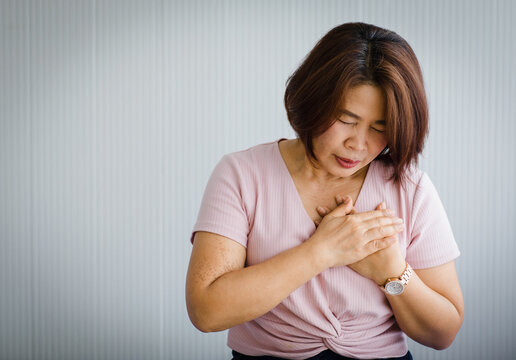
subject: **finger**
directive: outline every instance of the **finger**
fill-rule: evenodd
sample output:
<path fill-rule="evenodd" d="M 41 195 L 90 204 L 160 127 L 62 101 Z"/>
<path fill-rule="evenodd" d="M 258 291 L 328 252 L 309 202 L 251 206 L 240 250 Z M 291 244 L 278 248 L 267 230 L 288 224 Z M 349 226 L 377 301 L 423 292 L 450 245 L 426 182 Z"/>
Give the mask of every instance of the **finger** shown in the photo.
<path fill-rule="evenodd" d="M 319 205 L 316 209 L 318 213 L 321 217 L 323 217 L 331 211 L 326 207 L 320 206 Z"/>
<path fill-rule="evenodd" d="M 365 246 L 365 249 L 369 255 L 370 254 L 386 248 L 392 245 L 396 242 L 396 238 L 392 236 L 391 237 L 387 237 L 379 239 L 372 240 L 368 242 Z"/>
<path fill-rule="evenodd" d="M 380 217 L 374 218 L 364 221 L 363 224 L 365 229 L 372 229 L 378 227 L 382 227 L 392 225 L 403 224 L 403 219 L 393 216 L 394 217 L 388 216 L 384 216 Z"/>
<path fill-rule="evenodd" d="M 398 242 L 398 236 L 396 235 L 392 236 L 386 238 L 391 238 L 393 239 L 393 243 L 390 245 L 392 245 Z"/>
<path fill-rule="evenodd" d="M 372 240 L 379 239 L 396 235 L 404 230 L 404 224 L 393 224 L 389 225 L 371 228 L 365 232 L 363 237 L 365 242 L 369 242 Z"/>
<path fill-rule="evenodd" d="M 352 198 L 348 195 L 343 196 L 339 194 L 335 196 L 335 200 L 337 205 L 340 205 L 344 203 L 352 202 Z"/>
<path fill-rule="evenodd" d="M 387 209 L 386 206 L 386 205 L 385 201 L 382 201 L 376 208 L 376 210 L 383 210 Z"/>
<path fill-rule="evenodd" d="M 385 209 L 383 210 L 376 210 L 365 212 L 357 213 L 353 216 L 356 216 L 358 221 L 364 221 L 383 216 L 389 216 L 393 217 L 395 212 L 391 209 Z"/>
<path fill-rule="evenodd" d="M 341 204 L 336 207 L 330 214 L 335 217 L 342 216 L 344 216 L 350 213 L 353 208 L 353 203 L 351 197 L 347 196 L 346 196 Z"/>
<path fill-rule="evenodd" d="M 345 205 L 346 213 L 349 214 L 354 209 L 354 205 L 351 197 L 347 195 L 347 196 L 344 197 L 343 204 Z"/>

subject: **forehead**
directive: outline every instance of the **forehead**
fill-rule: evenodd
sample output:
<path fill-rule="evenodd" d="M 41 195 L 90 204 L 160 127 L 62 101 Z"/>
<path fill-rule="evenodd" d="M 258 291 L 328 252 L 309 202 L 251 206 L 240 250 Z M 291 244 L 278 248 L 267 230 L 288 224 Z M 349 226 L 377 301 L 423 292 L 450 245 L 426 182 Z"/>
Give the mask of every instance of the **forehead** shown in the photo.
<path fill-rule="evenodd" d="M 343 113 L 350 112 L 357 116 L 359 120 L 366 120 L 368 121 L 385 120 L 385 104 L 386 106 L 385 96 L 383 90 L 377 86 L 369 85 L 359 85 L 346 92 L 341 101 L 338 108 L 339 113 Z"/>

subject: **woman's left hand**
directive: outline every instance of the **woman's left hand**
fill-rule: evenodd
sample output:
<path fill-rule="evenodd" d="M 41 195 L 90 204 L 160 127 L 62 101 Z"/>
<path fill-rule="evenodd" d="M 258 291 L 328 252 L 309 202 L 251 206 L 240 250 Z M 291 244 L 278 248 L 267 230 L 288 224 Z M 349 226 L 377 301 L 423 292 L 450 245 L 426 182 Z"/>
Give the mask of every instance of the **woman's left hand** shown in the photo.
<path fill-rule="evenodd" d="M 397 241 L 387 248 L 378 251 L 355 263 L 347 265 L 352 269 L 361 275 L 374 281 L 379 285 L 383 285 L 388 278 L 397 277 L 404 271 L 405 263 L 398 241 Z M 320 216 L 323 217 L 331 211 L 325 207 L 322 207 L 321 210 L 317 209 Z M 387 208 L 383 202 L 377 206 L 376 210 Z M 338 205 L 344 200 L 337 196 L 336 201 Z M 351 214 L 356 213 L 356 210 L 353 208 L 350 213 Z"/>

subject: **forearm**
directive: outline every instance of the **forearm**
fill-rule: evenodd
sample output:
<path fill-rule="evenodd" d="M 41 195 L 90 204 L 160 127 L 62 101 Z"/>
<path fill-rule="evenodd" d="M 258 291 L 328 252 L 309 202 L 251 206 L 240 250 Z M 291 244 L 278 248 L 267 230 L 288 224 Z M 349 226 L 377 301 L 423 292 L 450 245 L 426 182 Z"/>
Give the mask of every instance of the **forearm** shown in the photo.
<path fill-rule="evenodd" d="M 285 251 L 261 263 L 224 274 L 211 284 L 200 298 L 203 303 L 198 307 L 204 310 L 202 316 L 204 317 L 205 331 L 221 331 L 256 318 L 271 310 L 295 290 L 325 269 L 317 259 L 313 246 L 308 241 L 300 245 Z"/>
<path fill-rule="evenodd" d="M 397 322 L 401 329 L 412 339 L 424 345 L 437 349 L 443 349 L 450 346 L 461 326 L 463 316 L 455 306 L 446 298 L 425 285 L 415 272 L 411 276 L 410 282 L 403 293 L 396 296 L 390 295 L 386 295 L 394 313 Z"/>

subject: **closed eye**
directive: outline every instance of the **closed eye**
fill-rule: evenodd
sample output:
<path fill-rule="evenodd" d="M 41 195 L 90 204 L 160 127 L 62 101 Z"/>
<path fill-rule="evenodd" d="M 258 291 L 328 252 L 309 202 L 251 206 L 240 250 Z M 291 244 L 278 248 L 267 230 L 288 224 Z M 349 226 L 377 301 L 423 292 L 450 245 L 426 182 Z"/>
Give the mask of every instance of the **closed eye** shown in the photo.
<path fill-rule="evenodd" d="M 348 122 L 342 121 L 344 120 L 338 120 L 345 124 L 350 125 L 356 125 L 356 123 Z"/>
<path fill-rule="evenodd" d="M 357 124 L 356 122 L 347 122 L 339 119 L 339 121 L 343 123 L 344 124 L 349 125 L 353 125 L 353 126 Z M 384 133 L 385 131 L 386 130 L 382 130 L 372 127 L 370 128 L 376 132 L 380 133 Z"/>

